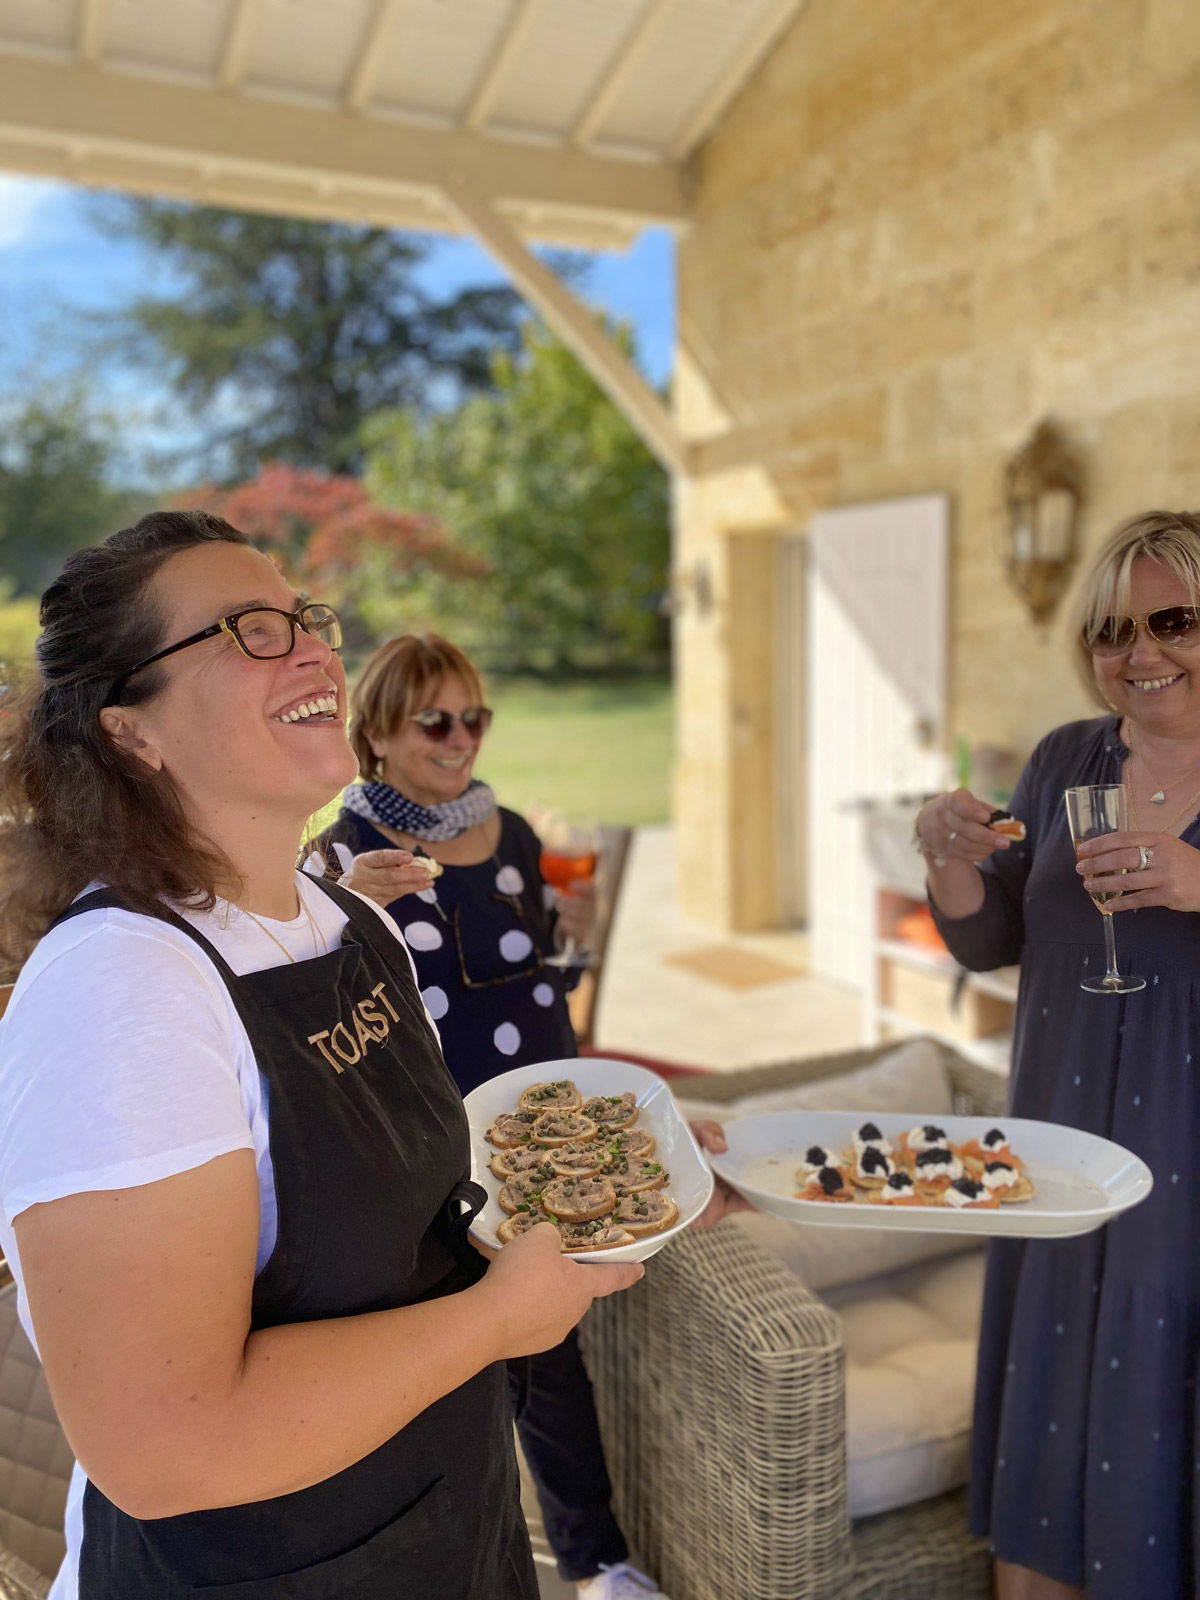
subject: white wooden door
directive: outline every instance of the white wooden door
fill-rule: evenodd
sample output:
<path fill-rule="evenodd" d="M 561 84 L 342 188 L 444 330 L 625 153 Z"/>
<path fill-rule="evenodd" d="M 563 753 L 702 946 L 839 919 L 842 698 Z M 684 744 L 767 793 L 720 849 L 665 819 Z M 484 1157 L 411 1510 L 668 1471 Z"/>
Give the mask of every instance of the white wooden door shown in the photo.
<path fill-rule="evenodd" d="M 944 788 L 947 770 L 945 712 L 948 510 L 945 495 L 929 495 L 841 508 L 816 515 L 810 527 L 807 646 L 808 895 L 811 960 L 815 973 L 859 986 L 865 983 L 870 944 L 869 881 L 860 803 Z"/>

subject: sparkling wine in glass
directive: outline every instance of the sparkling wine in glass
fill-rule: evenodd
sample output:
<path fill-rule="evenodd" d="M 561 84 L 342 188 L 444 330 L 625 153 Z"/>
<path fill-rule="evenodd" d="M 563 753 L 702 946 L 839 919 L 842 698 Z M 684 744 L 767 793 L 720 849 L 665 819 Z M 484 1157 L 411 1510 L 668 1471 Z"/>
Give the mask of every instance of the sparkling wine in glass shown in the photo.
<path fill-rule="evenodd" d="M 1085 841 L 1108 834 L 1126 832 L 1129 828 L 1128 793 L 1122 784 L 1068 788 L 1064 795 L 1072 838 L 1076 848 Z M 1123 975 L 1118 972 L 1112 912 L 1106 909 L 1106 904 L 1120 894 L 1120 889 L 1088 893 L 1102 915 L 1106 946 L 1107 970 L 1105 976 L 1085 979 L 1080 986 L 1088 992 L 1106 994 L 1137 992 L 1147 986 L 1141 977 Z"/>
<path fill-rule="evenodd" d="M 596 876 L 597 852 L 593 830 L 588 827 L 559 820 L 542 823 L 543 842 L 540 857 L 540 868 L 543 880 L 561 894 L 570 895 L 573 882 L 590 881 Z M 546 960 L 547 965 L 564 967 L 586 963 L 586 953 L 580 952 L 574 940 L 568 936 L 561 953 Z"/>

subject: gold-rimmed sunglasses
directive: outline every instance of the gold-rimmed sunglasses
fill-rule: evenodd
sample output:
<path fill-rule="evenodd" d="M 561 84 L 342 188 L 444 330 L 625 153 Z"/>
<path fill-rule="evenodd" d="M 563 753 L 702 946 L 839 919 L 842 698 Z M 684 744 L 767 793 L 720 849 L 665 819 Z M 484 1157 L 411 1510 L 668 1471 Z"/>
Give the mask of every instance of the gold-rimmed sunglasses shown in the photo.
<path fill-rule="evenodd" d="M 1190 606 L 1170 606 L 1136 616 L 1110 616 L 1098 619 L 1084 628 L 1082 637 L 1086 648 L 1095 654 L 1111 656 L 1126 653 L 1134 647 L 1139 625 L 1145 628 L 1147 635 L 1159 645 L 1174 648 L 1191 648 L 1200 643 L 1200 609 Z"/>
<path fill-rule="evenodd" d="M 139 661 L 113 682 L 105 701 L 106 706 L 115 704 L 132 676 L 146 667 L 189 647 L 224 632 L 230 635 L 244 654 L 253 659 L 265 660 L 285 657 L 294 650 L 297 627 L 323 642 L 335 651 L 342 645 L 341 623 L 332 607 L 319 603 L 305 603 L 292 612 L 266 607 L 249 608 L 224 617 L 208 627 Z"/>

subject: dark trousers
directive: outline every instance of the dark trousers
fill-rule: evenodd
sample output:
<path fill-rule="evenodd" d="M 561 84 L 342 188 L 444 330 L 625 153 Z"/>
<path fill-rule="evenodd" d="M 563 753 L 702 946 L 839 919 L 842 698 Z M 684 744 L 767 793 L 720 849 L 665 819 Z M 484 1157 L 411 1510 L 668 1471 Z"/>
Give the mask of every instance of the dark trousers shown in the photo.
<path fill-rule="evenodd" d="M 535 1484 L 549 1542 L 557 1558 L 561 1577 L 573 1583 L 595 1576 L 602 1565 L 612 1565 L 627 1559 L 627 1545 L 610 1509 L 611 1487 L 606 1467 L 591 1387 L 582 1359 L 575 1330 L 554 1350 L 509 1362 L 519 1438 Z"/>

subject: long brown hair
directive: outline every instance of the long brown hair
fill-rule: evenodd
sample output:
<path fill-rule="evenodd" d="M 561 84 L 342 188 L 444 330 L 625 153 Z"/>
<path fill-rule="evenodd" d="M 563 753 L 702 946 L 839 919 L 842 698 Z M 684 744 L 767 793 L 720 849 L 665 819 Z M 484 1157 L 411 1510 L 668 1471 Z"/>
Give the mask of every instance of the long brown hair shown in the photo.
<path fill-rule="evenodd" d="M 139 661 L 163 646 L 166 620 L 150 594 L 150 583 L 171 555 L 211 541 L 247 545 L 247 537 L 214 515 L 195 511 L 154 512 L 99 544 L 73 553 L 41 599 L 36 679 L 23 692 L 11 689 L 0 703 L 0 856 L 0 961 L 13 973 L 52 921 L 91 881 L 104 881 L 133 909 L 155 915 L 164 899 L 212 907 L 218 882 L 229 882 L 232 867 L 212 845 L 194 837 L 171 779 L 119 747 L 102 728 L 99 715 L 117 681 Z M 166 680 L 160 666 L 137 673 L 119 694 L 120 704 L 137 705 L 154 697 Z"/>

